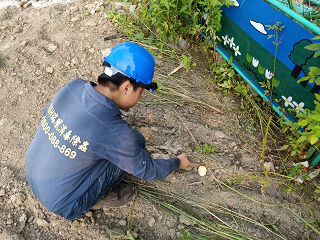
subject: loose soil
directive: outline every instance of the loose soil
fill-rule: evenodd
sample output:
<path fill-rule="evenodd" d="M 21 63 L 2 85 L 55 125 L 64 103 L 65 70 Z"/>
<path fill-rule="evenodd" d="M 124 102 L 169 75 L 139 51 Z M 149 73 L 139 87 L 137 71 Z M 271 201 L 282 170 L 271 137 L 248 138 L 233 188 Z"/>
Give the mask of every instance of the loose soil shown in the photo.
<path fill-rule="evenodd" d="M 26 180 L 24 172 L 26 150 L 35 133 L 37 125 L 44 109 L 60 88 L 73 79 L 79 77 L 89 81 L 95 81 L 102 70 L 101 64 L 104 51 L 125 40 L 120 38 L 104 42 L 103 37 L 113 35 L 118 33 L 112 23 L 107 20 L 104 5 L 100 6 L 92 15 L 88 14 L 99 2 L 76 1 L 63 5 L 56 5 L 36 9 L 32 7 L 9 7 L 0 10 L 0 131 L 1 135 L 0 144 L 0 239 L 118 239 L 115 232 L 126 235 L 132 218 L 132 236 L 140 236 L 146 239 L 174 239 L 182 236 L 181 230 L 195 224 L 174 214 L 168 214 L 163 208 L 139 195 L 133 204 L 116 209 L 105 208 L 101 210 L 91 211 L 71 222 L 47 211 L 34 197 Z M 257 203 L 218 183 L 217 180 L 235 183 L 234 188 L 252 198 L 265 203 L 276 204 L 285 204 L 304 217 L 303 197 L 296 194 L 287 194 L 276 180 L 263 188 L 261 182 L 244 176 L 249 172 L 260 171 L 262 137 L 258 131 L 248 132 L 239 119 L 240 115 L 238 100 L 235 96 L 224 96 L 207 88 L 207 83 L 194 72 L 186 73 L 181 69 L 176 75 L 180 75 L 194 88 L 188 88 L 188 94 L 207 104 L 228 110 L 229 114 L 222 115 L 202 105 L 190 105 L 160 104 L 164 102 L 156 95 L 145 93 L 142 101 L 123 116 L 129 123 L 145 135 L 147 142 L 147 149 L 155 158 L 166 157 L 174 157 L 183 152 L 187 152 L 193 162 L 207 167 L 207 175 L 201 178 L 195 169 L 181 170 L 174 172 L 162 181 L 141 182 L 130 175 L 129 180 L 177 194 L 195 196 L 217 204 L 222 204 L 259 222 L 266 223 L 266 219 L 280 230 L 287 239 L 307 239 L 305 224 L 282 207 L 272 207 Z M 259 239 L 278 239 L 276 236 L 251 224 L 242 224 L 241 229 Z M 160 81 L 174 81 L 174 78 L 164 77 L 175 68 L 177 64 L 157 60 L 157 76 Z M 201 144 L 213 145 L 218 149 L 213 153 L 202 154 L 196 151 L 191 135 Z M 310 203 L 314 216 L 319 219 L 318 205 Z M 240 132 L 244 135 L 240 139 L 236 132 Z M 311 239 L 316 239 L 309 228 Z M 271 161 L 272 157 L 267 155 L 267 160 Z"/>

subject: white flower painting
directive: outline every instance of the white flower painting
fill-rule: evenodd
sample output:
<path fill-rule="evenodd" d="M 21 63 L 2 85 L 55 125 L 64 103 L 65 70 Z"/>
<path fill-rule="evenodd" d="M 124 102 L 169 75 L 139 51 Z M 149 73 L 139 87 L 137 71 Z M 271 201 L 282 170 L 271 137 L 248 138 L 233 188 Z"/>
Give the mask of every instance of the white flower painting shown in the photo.
<path fill-rule="evenodd" d="M 304 104 L 305 103 L 301 102 L 298 104 L 294 101 L 292 102 L 293 104 L 296 108 L 297 113 L 301 111 L 302 112 L 304 113 L 304 108 L 303 110 Z"/>
<path fill-rule="evenodd" d="M 228 35 L 224 35 L 226 36 L 222 36 L 222 38 L 224 41 L 224 45 L 230 44 L 229 43 Z"/>
<path fill-rule="evenodd" d="M 275 75 L 267 69 L 266 69 L 265 73 L 265 77 L 269 80 Z"/>
<path fill-rule="evenodd" d="M 284 103 L 285 107 L 291 106 L 293 109 L 295 107 L 293 103 L 292 102 L 292 98 L 290 95 L 287 99 L 285 96 L 282 96 L 282 99 L 286 102 Z"/>
<path fill-rule="evenodd" d="M 241 52 L 239 50 L 239 46 L 235 47 L 233 47 L 233 48 L 235 52 L 235 56 L 240 55 L 241 55 Z"/>
<path fill-rule="evenodd" d="M 233 36 L 231 39 L 227 39 L 229 40 L 230 48 L 231 48 L 235 47 L 234 38 Z"/>
<path fill-rule="evenodd" d="M 257 60 L 257 59 L 253 57 L 252 60 L 252 64 L 255 68 L 256 67 L 259 65 L 259 60 Z"/>

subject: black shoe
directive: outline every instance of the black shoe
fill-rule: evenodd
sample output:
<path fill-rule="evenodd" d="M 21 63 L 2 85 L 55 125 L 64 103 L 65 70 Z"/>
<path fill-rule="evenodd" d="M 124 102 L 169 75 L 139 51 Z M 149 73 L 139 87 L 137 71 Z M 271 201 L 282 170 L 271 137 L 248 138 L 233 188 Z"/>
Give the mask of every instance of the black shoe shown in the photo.
<path fill-rule="evenodd" d="M 137 194 L 137 190 L 136 187 L 130 184 L 124 182 L 120 182 L 109 192 L 102 197 L 100 201 L 90 208 L 93 210 L 97 210 L 100 209 L 104 207 L 119 207 L 125 205 L 130 202 L 135 198 Z"/>

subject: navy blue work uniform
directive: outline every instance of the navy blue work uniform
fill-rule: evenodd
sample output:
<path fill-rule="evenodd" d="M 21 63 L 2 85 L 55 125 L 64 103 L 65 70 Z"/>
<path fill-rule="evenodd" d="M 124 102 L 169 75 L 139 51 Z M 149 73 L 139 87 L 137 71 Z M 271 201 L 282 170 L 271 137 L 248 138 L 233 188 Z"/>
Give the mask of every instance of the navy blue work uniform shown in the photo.
<path fill-rule="evenodd" d="M 153 159 L 145 150 L 145 142 L 143 136 L 127 124 L 122 118 L 119 107 L 112 100 L 95 90 L 95 83 L 85 81 L 81 79 L 75 79 L 60 90 L 51 103 L 46 106 L 36 133 L 28 149 L 26 156 L 26 176 L 36 198 L 49 210 L 67 219 L 72 220 L 85 213 L 106 193 L 111 190 L 113 186 L 124 178 L 127 172 L 143 180 L 163 179 L 170 173 L 179 168 L 180 162 L 179 158 L 165 159 Z"/>

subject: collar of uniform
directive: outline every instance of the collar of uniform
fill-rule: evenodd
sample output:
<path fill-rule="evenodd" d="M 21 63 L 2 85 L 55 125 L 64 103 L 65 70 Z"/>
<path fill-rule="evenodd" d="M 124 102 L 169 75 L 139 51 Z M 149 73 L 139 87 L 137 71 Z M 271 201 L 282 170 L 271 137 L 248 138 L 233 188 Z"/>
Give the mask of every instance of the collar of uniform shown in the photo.
<path fill-rule="evenodd" d="M 100 103 L 109 108 L 111 108 L 115 111 L 117 111 L 121 116 L 121 112 L 118 106 L 115 102 L 98 91 L 93 87 L 97 85 L 97 84 L 93 82 L 87 82 L 85 85 L 86 91 L 95 99 Z"/>

